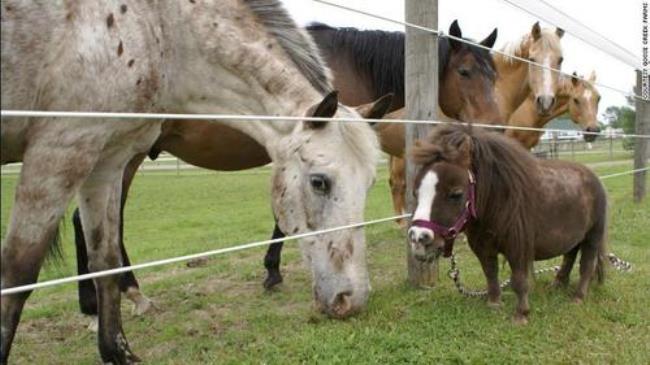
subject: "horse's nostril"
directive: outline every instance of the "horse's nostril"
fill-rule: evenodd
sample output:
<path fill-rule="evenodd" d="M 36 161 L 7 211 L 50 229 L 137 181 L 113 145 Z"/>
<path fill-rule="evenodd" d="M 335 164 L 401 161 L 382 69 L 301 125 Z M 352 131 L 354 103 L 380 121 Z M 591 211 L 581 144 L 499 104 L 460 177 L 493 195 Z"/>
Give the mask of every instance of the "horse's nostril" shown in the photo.
<path fill-rule="evenodd" d="M 344 316 L 350 312 L 352 308 L 352 299 L 351 301 L 352 291 L 345 291 L 337 294 L 336 295 L 332 303 L 332 310 L 336 316 Z"/>
<path fill-rule="evenodd" d="M 424 232 L 422 232 L 419 236 L 417 241 L 421 244 L 429 244 L 432 238 L 428 233 Z"/>

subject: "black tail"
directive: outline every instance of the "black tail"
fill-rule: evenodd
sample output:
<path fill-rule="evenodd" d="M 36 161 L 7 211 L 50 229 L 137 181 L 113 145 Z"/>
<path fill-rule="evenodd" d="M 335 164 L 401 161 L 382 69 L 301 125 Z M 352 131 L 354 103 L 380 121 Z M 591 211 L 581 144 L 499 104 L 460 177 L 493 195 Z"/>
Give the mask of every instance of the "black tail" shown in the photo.
<path fill-rule="evenodd" d="M 49 264 L 59 265 L 64 262 L 64 258 L 63 251 L 61 243 L 61 225 L 65 218 L 62 218 L 61 222 L 57 225 L 56 229 L 52 234 L 46 257 L 46 263 Z"/>

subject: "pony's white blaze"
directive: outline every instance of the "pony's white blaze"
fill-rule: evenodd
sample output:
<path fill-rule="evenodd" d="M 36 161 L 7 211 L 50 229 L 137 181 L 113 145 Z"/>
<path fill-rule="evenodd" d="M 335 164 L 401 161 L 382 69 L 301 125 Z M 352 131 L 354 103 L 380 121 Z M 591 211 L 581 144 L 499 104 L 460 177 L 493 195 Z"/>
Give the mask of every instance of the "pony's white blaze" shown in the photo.
<path fill-rule="evenodd" d="M 433 171 L 429 171 L 423 178 L 418 189 L 418 202 L 416 210 L 413 217 L 414 220 L 430 220 L 431 206 L 435 197 L 437 182 L 438 184 L 438 175 Z"/>
<path fill-rule="evenodd" d="M 437 174 L 433 171 L 428 171 L 422 179 L 419 187 L 418 188 L 418 198 L 416 210 L 413 216 L 413 220 L 431 220 L 431 210 L 433 202 L 435 198 L 437 184 L 439 180 Z M 425 246 L 419 243 L 433 238 L 434 234 L 430 229 L 422 227 L 412 226 L 409 230 L 408 235 L 412 250 L 414 254 L 424 256 L 425 254 Z"/>

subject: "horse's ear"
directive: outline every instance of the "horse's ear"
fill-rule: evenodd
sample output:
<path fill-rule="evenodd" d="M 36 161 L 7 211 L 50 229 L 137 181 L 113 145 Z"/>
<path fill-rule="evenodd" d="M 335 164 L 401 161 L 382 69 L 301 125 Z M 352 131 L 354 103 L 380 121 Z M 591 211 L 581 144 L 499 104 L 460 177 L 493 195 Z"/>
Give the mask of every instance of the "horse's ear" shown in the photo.
<path fill-rule="evenodd" d="M 389 111 L 392 104 L 394 94 L 390 93 L 385 95 L 373 102 L 365 104 L 355 107 L 356 111 L 364 118 L 369 119 L 379 119 L 383 118 L 385 114 Z M 370 125 L 375 124 L 371 122 Z"/>
<path fill-rule="evenodd" d="M 560 38 L 562 38 L 565 33 L 565 31 L 561 28 L 557 27 L 559 28 L 556 28 L 556 35 Z"/>
<path fill-rule="evenodd" d="M 498 33 L 498 29 L 496 27 L 489 36 L 479 43 L 482 45 L 486 47 L 491 48 L 493 47 L 496 41 Z"/>
<path fill-rule="evenodd" d="M 531 32 L 531 34 L 534 40 L 537 40 L 541 38 L 541 28 L 538 20 L 533 26 Z"/>
<path fill-rule="evenodd" d="M 331 118 L 335 115 L 338 108 L 338 91 L 333 91 L 326 95 L 320 103 L 312 107 L 308 113 L 307 117 L 308 116 L 327 118 Z M 325 126 L 327 122 L 321 121 L 311 121 L 307 120 L 304 125 L 308 128 L 315 129 L 321 128 Z"/>
<path fill-rule="evenodd" d="M 595 70 L 592 70 L 589 76 L 588 80 L 590 83 L 594 83 L 595 82 L 597 77 L 596 74 Z"/>
<path fill-rule="evenodd" d="M 578 75 L 576 71 L 574 71 L 571 78 L 572 85 L 575 87 L 578 86 L 579 80 Z"/>
<path fill-rule="evenodd" d="M 449 35 L 450 35 L 457 38 L 462 38 L 462 32 L 457 20 L 454 20 L 450 26 L 449 31 Z M 450 45 L 454 50 L 458 50 L 462 45 L 463 44 L 455 39 L 449 38 Z"/>

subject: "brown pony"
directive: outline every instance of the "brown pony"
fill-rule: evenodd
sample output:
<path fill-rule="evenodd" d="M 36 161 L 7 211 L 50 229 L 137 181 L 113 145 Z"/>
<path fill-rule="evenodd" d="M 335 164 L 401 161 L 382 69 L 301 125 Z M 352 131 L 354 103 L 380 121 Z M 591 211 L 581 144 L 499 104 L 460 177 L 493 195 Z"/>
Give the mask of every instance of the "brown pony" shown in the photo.
<path fill-rule="evenodd" d="M 579 79 L 574 71 L 574 76 L 569 79 L 561 78 L 557 101 L 552 111 L 546 116 L 541 116 L 536 110 L 535 103 L 531 97 L 527 98 L 518 108 L 508 121 L 508 125 L 526 127 L 542 128 L 550 121 L 568 112 L 571 119 L 574 123 L 582 127 L 585 132 L 596 133 L 600 132 L 597 117 L 600 95 L 594 85 L 597 76 L 592 72 L 587 81 Z M 504 134 L 517 140 L 525 147 L 529 149 L 537 145 L 543 133 L 542 132 L 508 129 Z M 598 135 L 593 134 L 584 134 L 584 140 L 592 143 Z"/>
<path fill-rule="evenodd" d="M 413 150 L 414 161 L 423 166 L 416 177 L 415 186 L 417 205 L 408 235 L 414 254 L 421 259 L 427 259 L 443 250 L 446 256 L 450 255 L 456 235 L 464 230 L 468 238 L 469 245 L 480 261 L 488 283 L 488 305 L 500 306 L 497 255 L 504 254 L 512 270 L 512 287 L 519 299 L 513 321 L 526 324 L 529 311 L 528 296 L 528 279 L 533 260 L 545 260 L 564 254 L 564 260 L 555 280 L 557 284 L 566 285 L 578 252 L 581 251 L 580 280 L 574 299 L 578 303 L 584 299 L 592 276 L 596 272 L 600 283 L 604 280 L 604 258 L 606 242 L 607 197 L 599 178 L 583 165 L 562 161 L 537 160 L 517 142 L 500 134 L 451 125 L 438 128 Z"/>

